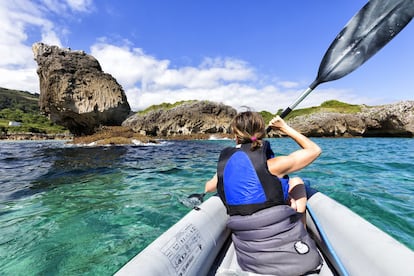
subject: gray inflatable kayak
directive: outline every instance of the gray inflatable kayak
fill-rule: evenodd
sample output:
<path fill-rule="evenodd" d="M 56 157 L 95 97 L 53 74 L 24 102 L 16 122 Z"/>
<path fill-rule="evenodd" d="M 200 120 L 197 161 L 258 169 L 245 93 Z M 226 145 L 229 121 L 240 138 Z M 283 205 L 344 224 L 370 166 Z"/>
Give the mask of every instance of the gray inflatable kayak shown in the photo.
<path fill-rule="evenodd" d="M 321 271 L 317 275 L 414 275 L 414 252 L 390 236 L 356 214 L 346 207 L 320 192 L 310 189 L 307 212 L 307 229 L 317 244 L 324 261 Z M 242 271 L 238 264 L 229 231 L 226 227 L 227 216 L 225 208 L 218 196 L 212 196 L 196 209 L 191 211 L 120 269 L 115 275 L 119 276 L 134 275 L 159 276 L 172 275 L 255 275 L 259 274 Z"/>

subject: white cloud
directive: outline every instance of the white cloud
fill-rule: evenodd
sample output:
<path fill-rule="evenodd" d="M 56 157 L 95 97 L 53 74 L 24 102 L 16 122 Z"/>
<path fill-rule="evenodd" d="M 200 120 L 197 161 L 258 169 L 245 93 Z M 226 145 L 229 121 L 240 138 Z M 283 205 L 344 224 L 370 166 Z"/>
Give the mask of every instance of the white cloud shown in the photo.
<path fill-rule="evenodd" d="M 34 66 L 33 60 L 33 56 L 31 52 L 31 47 L 26 45 L 25 43 L 28 37 L 27 30 L 30 26 L 33 26 L 42 30 L 40 31 L 47 30 L 49 36 L 51 36 L 51 29 L 52 23 L 40 17 L 41 13 L 37 6 L 28 1 L 23 1 L 0 1 L 0 25 L 2 32 L 0 32 L 0 66 L 8 68 L 25 68 Z"/>
<path fill-rule="evenodd" d="M 279 85 L 285 88 L 295 88 L 300 86 L 300 84 L 296 82 L 288 81 L 282 81 L 277 83 L 279 84 Z"/>
<path fill-rule="evenodd" d="M 43 1 L 42 9 L 47 10 L 58 15 L 63 16 L 70 16 L 71 11 L 72 12 L 78 12 L 87 13 L 91 12 L 92 9 L 93 11 L 93 1 L 91 0 L 43 0 L 42 3 Z"/>
<path fill-rule="evenodd" d="M 90 11 L 90 10 L 92 6 L 92 0 L 66 0 L 67 3 L 70 8 L 75 11 L 86 12 Z"/>
<path fill-rule="evenodd" d="M 1 68 L 0 66 L 0 87 L 5 87 L 5 88 L 22 90 L 30 92 L 35 92 L 39 93 L 39 82 L 35 67 L 30 67 L 13 69 Z"/>
<path fill-rule="evenodd" d="M 25 90 L 35 92 L 39 92 L 36 70 L 37 66 L 35 62 L 29 41 L 29 35 L 37 38 L 37 40 L 49 44 L 61 46 L 61 40 L 67 32 L 67 28 L 57 25 L 52 20 L 48 19 L 51 14 L 66 15 L 68 10 L 79 11 L 87 11 L 91 5 L 91 1 L 71 0 L 66 1 L 50 0 L 46 0 L 41 2 L 37 2 L 26 0 L 16 0 L 12 1 L 0 1 L 0 70 L 1 74 L 0 83 L 0 87 Z"/>
<path fill-rule="evenodd" d="M 250 68 L 242 61 L 228 58 L 222 59 L 217 58 L 213 61 L 211 58 L 207 58 L 197 67 L 187 67 L 176 69 L 169 69 L 164 71 L 162 75 L 158 75 L 153 79 L 152 88 L 154 90 L 166 87 L 183 87 L 195 89 L 198 88 L 208 88 L 212 89 L 218 86 L 234 82 L 242 82 L 254 79 L 254 74 L 252 68 Z"/>
<path fill-rule="evenodd" d="M 141 83 L 141 86 L 145 87 L 147 83 L 152 81 L 157 76 L 161 75 L 168 67 L 170 61 L 164 60 L 158 60 L 150 55 L 145 55 L 142 49 L 138 48 L 130 48 L 127 46 L 117 46 L 99 42 L 91 47 L 91 53 L 100 63 L 104 71 L 112 75 L 127 89 L 133 88 L 137 83 Z"/>

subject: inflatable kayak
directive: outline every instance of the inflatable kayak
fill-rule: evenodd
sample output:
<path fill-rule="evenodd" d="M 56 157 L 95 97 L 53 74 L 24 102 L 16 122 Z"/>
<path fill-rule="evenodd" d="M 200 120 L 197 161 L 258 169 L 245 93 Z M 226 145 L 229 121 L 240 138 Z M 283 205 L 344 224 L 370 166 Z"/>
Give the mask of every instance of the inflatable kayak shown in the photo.
<path fill-rule="evenodd" d="M 390 236 L 356 214 L 346 207 L 320 192 L 308 188 L 309 199 L 307 206 L 307 229 L 317 244 L 324 261 L 319 273 L 310 275 L 414 275 L 414 252 Z M 155 275 L 189 275 L 193 276 L 208 275 L 259 275 L 243 271 L 238 265 L 233 245 L 232 245 L 230 232 L 226 227 L 227 214 L 224 206 L 218 196 L 212 196 L 197 208 L 191 211 L 120 269 L 115 275 L 119 276 L 142 275 L 150 276 Z"/>

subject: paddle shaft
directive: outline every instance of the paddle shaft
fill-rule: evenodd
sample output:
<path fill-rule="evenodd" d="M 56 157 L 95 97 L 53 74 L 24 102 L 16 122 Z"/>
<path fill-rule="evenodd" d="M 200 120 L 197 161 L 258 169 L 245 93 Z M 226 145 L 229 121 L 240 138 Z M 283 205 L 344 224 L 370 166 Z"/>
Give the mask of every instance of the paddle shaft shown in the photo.
<path fill-rule="evenodd" d="M 284 110 L 279 116 L 282 118 L 284 118 L 301 102 L 321 83 L 316 80 L 296 99 L 294 103 L 293 103 Z M 267 134 L 268 133 L 271 131 L 271 127 L 269 125 L 266 130 Z"/>
<path fill-rule="evenodd" d="M 296 99 L 294 103 L 293 103 L 284 110 L 280 115 L 281 118 L 285 118 L 300 102 L 302 102 L 303 99 L 307 97 L 307 95 L 311 93 L 319 84 L 319 83 L 316 79 L 300 96 Z"/>

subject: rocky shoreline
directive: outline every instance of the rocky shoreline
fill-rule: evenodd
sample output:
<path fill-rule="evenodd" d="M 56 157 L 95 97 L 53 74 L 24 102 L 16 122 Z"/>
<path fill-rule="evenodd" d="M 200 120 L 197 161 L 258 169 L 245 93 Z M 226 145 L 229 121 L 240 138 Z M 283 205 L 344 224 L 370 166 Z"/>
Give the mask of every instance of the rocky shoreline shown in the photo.
<path fill-rule="evenodd" d="M 164 140 L 197 140 L 220 139 L 230 139 L 232 135 L 226 134 L 195 134 L 187 135 L 165 136 L 148 136 L 144 135 L 134 132 L 131 128 L 119 126 L 112 126 L 110 127 L 106 126 L 99 129 L 96 134 L 85 136 L 79 137 L 75 137 L 69 143 L 73 144 L 94 145 L 98 146 L 101 145 L 126 145 L 153 144 L 157 144 Z"/>
<path fill-rule="evenodd" d="M 0 135 L 0 140 L 13 141 L 34 140 L 72 140 L 74 135 L 65 133 L 55 134 L 34 133 L 10 133 L 12 134 L 7 133 L 9 134 L 4 134 Z"/>
<path fill-rule="evenodd" d="M 0 140 L 67 140 L 73 144 L 106 145 L 137 144 L 159 143 L 160 140 L 190 140 L 213 139 L 233 139 L 228 127 L 232 118 L 236 113 L 235 109 L 225 105 L 208 102 L 195 102 L 184 104 L 172 109 L 165 110 L 160 109 L 144 114 L 135 114 L 124 121 L 123 126 L 102 126 L 92 135 L 75 136 L 67 133 L 63 134 L 16 133 L 0 135 Z M 306 136 L 311 137 L 403 137 L 414 138 L 414 101 L 405 101 L 400 103 L 371 107 L 362 107 L 360 112 L 354 113 L 322 112 L 295 117 L 287 121 L 290 125 Z M 283 137 L 280 133 L 271 131 L 268 137 Z"/>

